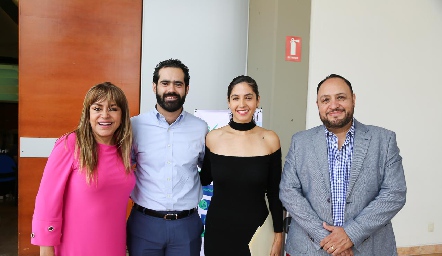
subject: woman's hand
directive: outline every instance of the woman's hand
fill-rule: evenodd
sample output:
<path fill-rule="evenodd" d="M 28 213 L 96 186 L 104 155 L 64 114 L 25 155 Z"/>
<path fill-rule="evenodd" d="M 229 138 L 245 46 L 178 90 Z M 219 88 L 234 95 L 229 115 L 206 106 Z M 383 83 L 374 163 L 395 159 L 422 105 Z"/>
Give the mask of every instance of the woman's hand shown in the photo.
<path fill-rule="evenodd" d="M 283 234 L 282 232 L 280 233 L 275 233 L 274 239 L 272 247 L 270 254 L 270 256 L 279 256 L 281 255 L 281 251 L 283 242 Z"/>
<path fill-rule="evenodd" d="M 40 246 L 40 256 L 55 256 L 55 251 L 53 246 Z"/>

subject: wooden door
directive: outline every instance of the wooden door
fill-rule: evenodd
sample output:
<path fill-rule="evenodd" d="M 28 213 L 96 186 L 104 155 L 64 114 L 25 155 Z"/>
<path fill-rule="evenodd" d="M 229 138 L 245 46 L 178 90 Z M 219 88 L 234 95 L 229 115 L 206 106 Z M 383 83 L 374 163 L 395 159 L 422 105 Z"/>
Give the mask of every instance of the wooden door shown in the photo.
<path fill-rule="evenodd" d="M 140 73 L 142 0 L 109 0 L 93 1 L 71 0 L 41 0 L 37 1 L 19 1 L 19 138 L 57 138 L 76 127 L 80 117 L 84 96 L 91 86 L 106 81 L 110 81 L 123 89 L 130 103 L 131 116 L 138 114 L 140 94 Z M 19 255 L 37 255 L 39 248 L 30 244 L 31 224 L 36 194 L 47 157 L 19 157 L 19 184 L 18 201 L 19 205 L 18 248 Z"/>

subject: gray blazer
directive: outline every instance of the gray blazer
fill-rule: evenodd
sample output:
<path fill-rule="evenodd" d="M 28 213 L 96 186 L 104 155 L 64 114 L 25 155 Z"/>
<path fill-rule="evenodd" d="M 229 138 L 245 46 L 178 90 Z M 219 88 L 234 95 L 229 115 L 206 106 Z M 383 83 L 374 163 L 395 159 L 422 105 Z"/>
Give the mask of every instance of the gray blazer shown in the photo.
<path fill-rule="evenodd" d="M 380 127 L 365 125 L 355 120 L 355 127 L 354 149 L 346 200 L 344 229 L 354 245 L 353 249 L 354 255 L 397 255 L 395 238 L 392 227 L 391 220 L 405 204 L 406 198 L 406 185 L 401 157 L 397 145 L 395 133 Z M 285 249 L 291 256 L 302 255 L 328 255 L 319 246 L 320 241 L 330 233 L 321 226 L 323 222 L 333 225 L 329 169 L 328 164 L 327 144 L 323 125 L 293 135 L 291 145 L 285 161 L 280 187 L 280 199 L 292 218 Z"/>

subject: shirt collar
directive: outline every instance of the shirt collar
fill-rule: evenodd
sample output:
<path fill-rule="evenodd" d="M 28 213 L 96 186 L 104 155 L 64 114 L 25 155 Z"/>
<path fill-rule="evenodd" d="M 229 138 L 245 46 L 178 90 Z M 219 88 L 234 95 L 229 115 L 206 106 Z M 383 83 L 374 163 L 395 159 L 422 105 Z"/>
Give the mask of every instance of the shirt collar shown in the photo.
<path fill-rule="evenodd" d="M 350 128 L 346 135 L 347 138 L 349 136 L 354 137 L 355 130 L 354 125 L 355 125 L 355 121 L 353 117 L 351 128 L 350 126 Z M 324 126 L 325 134 L 328 138 L 328 136 L 333 136 L 334 134 L 335 133 L 331 132 Z"/>
<path fill-rule="evenodd" d="M 159 121 L 167 122 L 164 116 L 159 112 L 158 112 L 157 108 L 157 104 L 156 106 L 155 104 L 154 113 L 158 121 L 161 122 Z M 184 117 L 186 112 L 183 110 L 185 109 L 183 109 L 179 116 L 177 118 L 172 124 L 175 123 L 177 123 L 181 121 Z"/>

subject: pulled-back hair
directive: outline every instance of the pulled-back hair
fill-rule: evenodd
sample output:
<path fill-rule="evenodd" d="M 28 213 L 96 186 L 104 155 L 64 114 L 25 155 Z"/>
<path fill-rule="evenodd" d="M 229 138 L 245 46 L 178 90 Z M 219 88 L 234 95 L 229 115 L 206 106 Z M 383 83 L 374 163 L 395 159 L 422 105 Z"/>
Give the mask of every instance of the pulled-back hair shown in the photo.
<path fill-rule="evenodd" d="M 240 75 L 240 76 L 235 77 L 231 82 L 228 87 L 227 96 L 228 101 L 230 102 L 230 97 L 233 89 L 235 85 L 236 85 L 243 82 L 247 83 L 252 89 L 255 94 L 256 94 L 256 97 L 258 100 L 259 94 L 258 86 L 255 80 L 249 76 L 244 75 Z"/>

